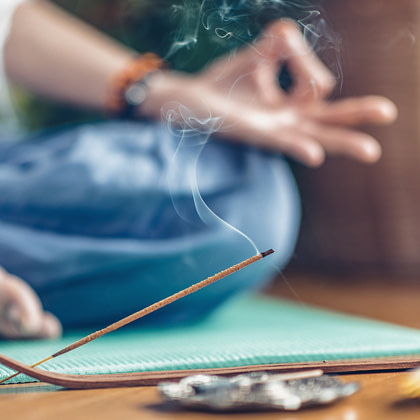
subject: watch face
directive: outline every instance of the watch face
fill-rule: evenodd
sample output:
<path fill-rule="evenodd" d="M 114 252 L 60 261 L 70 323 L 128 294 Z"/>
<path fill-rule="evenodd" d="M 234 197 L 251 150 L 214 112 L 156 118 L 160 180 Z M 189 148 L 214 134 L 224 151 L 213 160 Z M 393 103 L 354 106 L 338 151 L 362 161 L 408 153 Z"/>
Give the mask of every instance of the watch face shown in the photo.
<path fill-rule="evenodd" d="M 147 97 L 148 89 L 147 84 L 142 80 L 141 80 L 131 85 L 125 90 L 124 94 L 124 98 L 126 102 L 129 106 L 137 107 L 143 103 Z"/>

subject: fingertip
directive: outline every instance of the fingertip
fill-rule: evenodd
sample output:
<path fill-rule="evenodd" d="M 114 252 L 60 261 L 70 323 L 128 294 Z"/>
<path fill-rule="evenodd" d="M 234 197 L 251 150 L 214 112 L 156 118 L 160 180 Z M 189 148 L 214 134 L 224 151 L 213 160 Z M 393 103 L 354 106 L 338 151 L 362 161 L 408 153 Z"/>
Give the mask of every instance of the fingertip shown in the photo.
<path fill-rule="evenodd" d="M 387 98 L 380 96 L 366 96 L 365 99 L 365 115 L 370 116 L 371 122 L 376 123 L 381 123 L 386 124 L 395 121 L 398 115 L 398 109 L 395 103 Z"/>
<path fill-rule="evenodd" d="M 296 22 L 290 19 L 279 19 L 269 24 L 264 30 L 260 46 L 264 55 L 276 58 L 279 56 L 284 58 L 290 55 L 291 53 L 296 54 L 308 53 L 310 50 L 305 42 L 299 27 Z"/>
<path fill-rule="evenodd" d="M 373 163 L 377 162 L 380 158 L 382 154 L 382 149 L 378 142 L 374 141 L 369 141 L 371 142 L 367 142 L 362 146 L 363 152 L 363 160 L 367 163 Z"/>
<path fill-rule="evenodd" d="M 264 32 L 279 35 L 288 35 L 296 33 L 301 34 L 298 24 L 293 20 L 289 18 L 282 18 L 274 21 L 269 24 Z"/>
<path fill-rule="evenodd" d="M 392 101 L 388 100 L 384 100 L 380 107 L 380 111 L 382 115 L 385 122 L 392 122 L 396 120 L 398 116 L 398 109 L 397 107 Z"/>
<path fill-rule="evenodd" d="M 321 167 L 325 160 L 325 156 L 320 157 L 319 155 L 318 157 L 314 158 L 312 158 L 306 162 L 307 166 L 314 168 L 316 168 Z"/>
<path fill-rule="evenodd" d="M 315 168 L 319 167 L 324 163 L 325 159 L 325 153 L 323 149 L 317 145 L 313 144 L 312 147 L 307 147 L 306 150 L 306 156 L 302 157 L 300 160 L 306 165 L 310 167 Z"/>

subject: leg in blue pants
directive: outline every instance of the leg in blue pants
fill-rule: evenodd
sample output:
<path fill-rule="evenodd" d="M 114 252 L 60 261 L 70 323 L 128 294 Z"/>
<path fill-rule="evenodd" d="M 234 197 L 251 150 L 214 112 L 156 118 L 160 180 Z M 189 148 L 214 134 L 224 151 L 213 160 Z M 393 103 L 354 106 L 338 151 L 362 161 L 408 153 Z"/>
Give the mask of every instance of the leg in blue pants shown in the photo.
<path fill-rule="evenodd" d="M 108 122 L 80 126 L 39 134 L 20 142 L 0 144 L 0 266 L 28 282 L 40 296 L 46 310 L 53 312 L 66 327 L 85 327 L 102 326 L 125 316 L 255 254 L 257 250 L 275 249 L 275 254 L 163 309 L 146 318 L 144 322 L 180 323 L 192 321 L 202 316 L 233 295 L 264 286 L 276 272 L 284 267 L 293 252 L 299 226 L 300 210 L 297 190 L 289 169 L 282 158 L 252 149 L 194 135 L 181 137 L 158 125 L 134 122 Z"/>

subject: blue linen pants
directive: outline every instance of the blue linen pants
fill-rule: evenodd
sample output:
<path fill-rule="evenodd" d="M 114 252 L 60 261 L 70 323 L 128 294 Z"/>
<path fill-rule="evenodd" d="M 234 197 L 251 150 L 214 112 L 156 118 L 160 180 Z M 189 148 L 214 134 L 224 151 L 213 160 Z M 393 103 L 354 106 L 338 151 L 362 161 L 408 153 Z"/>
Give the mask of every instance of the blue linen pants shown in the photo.
<path fill-rule="evenodd" d="M 294 248 L 300 222 L 300 207 L 297 189 L 287 164 L 281 157 L 246 147 L 218 141 L 198 133 L 175 133 L 158 124 L 116 121 L 87 124 L 40 133 L 20 141 L 0 143 L 0 266 L 28 282 L 39 295 L 45 308 L 57 315 L 65 327 L 83 327 L 104 326 L 255 254 L 270 248 L 276 249 L 274 254 L 145 318 L 143 323 L 177 323 L 194 321 L 205 315 L 233 295 L 262 287 L 286 264 Z"/>

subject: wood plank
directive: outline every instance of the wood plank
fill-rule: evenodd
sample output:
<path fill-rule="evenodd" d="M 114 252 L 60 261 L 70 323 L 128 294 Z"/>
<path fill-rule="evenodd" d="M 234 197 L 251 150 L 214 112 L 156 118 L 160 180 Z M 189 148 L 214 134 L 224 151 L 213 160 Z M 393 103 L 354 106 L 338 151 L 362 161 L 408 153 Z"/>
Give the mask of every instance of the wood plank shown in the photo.
<path fill-rule="evenodd" d="M 140 387 L 84 390 L 61 390 L 57 393 L 55 388 L 49 389 L 45 384 L 12 385 L 0 387 L 0 404 L 1 418 L 12 420 L 57 420 L 91 419 L 112 420 L 117 418 L 151 420 L 169 420 L 186 419 L 203 420 L 214 419 L 215 415 L 211 413 L 182 410 L 163 401 L 155 387 Z M 243 420 L 247 419 L 276 420 L 282 419 L 293 420 L 323 420 L 327 419 L 358 420 L 370 420 L 374 419 L 389 420 L 418 420 L 420 411 L 420 403 L 415 400 L 407 400 L 399 391 L 399 384 L 405 373 L 368 373 L 364 374 L 342 375 L 342 381 L 359 381 L 362 390 L 349 398 L 332 405 L 294 412 L 282 413 L 274 411 L 259 413 L 239 413 L 234 415 L 223 413 L 216 415 L 219 420 Z"/>

